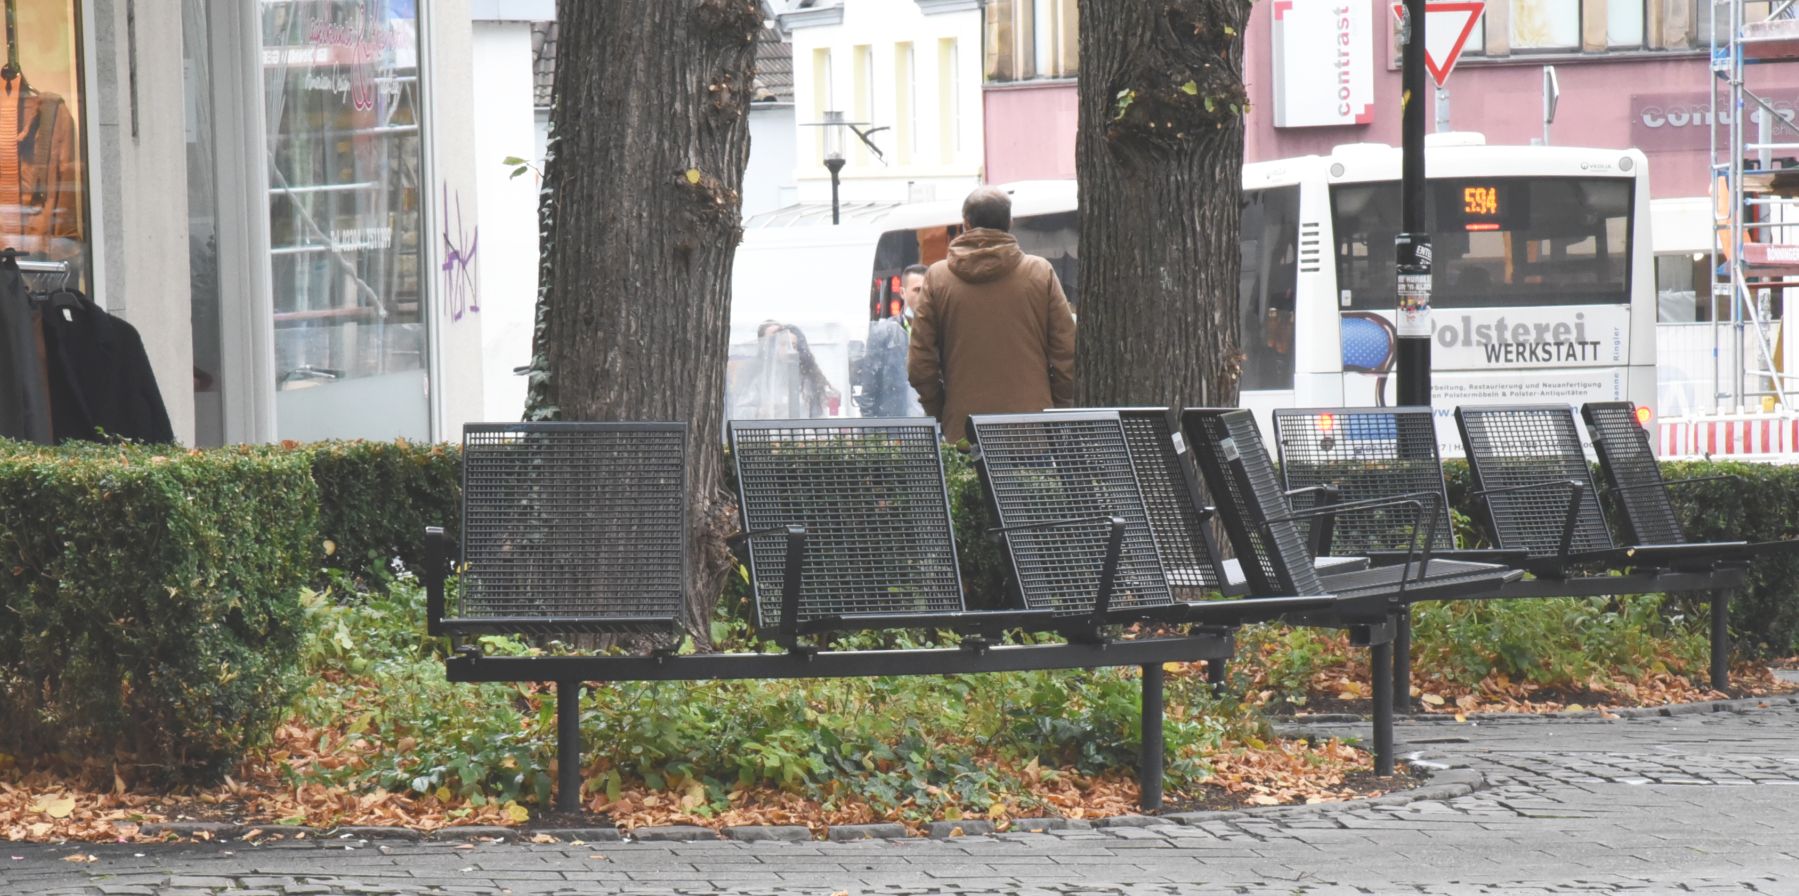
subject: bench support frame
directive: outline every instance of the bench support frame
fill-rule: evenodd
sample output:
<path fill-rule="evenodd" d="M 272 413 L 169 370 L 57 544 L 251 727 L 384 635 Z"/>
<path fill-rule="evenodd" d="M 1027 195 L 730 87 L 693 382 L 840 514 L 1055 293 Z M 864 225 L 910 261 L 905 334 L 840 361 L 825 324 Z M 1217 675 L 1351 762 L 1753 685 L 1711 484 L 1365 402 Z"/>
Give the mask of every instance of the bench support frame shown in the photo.
<path fill-rule="evenodd" d="M 1142 676 L 1142 762 L 1138 770 L 1142 808 L 1153 811 L 1161 807 L 1163 784 L 1163 663 L 1205 660 L 1216 666 L 1232 655 L 1235 646 L 1231 634 L 1207 631 L 1179 637 L 1051 645 L 979 646 L 922 650 L 805 651 L 771 654 L 719 654 L 620 656 L 490 657 L 466 646 L 446 661 L 447 680 L 455 683 L 555 681 L 557 690 L 558 786 L 554 804 L 557 811 L 579 811 L 581 779 L 579 704 L 580 689 L 586 682 L 830 678 L 951 674 L 1138 666 Z"/>

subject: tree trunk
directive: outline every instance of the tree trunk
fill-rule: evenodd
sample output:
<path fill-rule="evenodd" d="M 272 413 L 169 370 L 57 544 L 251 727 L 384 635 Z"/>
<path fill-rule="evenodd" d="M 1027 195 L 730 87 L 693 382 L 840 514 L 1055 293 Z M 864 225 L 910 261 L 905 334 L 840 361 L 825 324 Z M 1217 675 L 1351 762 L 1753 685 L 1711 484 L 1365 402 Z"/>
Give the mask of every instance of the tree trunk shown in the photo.
<path fill-rule="evenodd" d="M 1241 362 L 1238 334 L 1239 222 L 1243 147 L 1242 37 L 1252 0 L 1081 0 L 1077 171 L 1081 204 L 1080 242 L 1082 258 L 1077 360 L 1078 401 L 1087 406 L 1170 405 L 1235 405 Z"/>
<path fill-rule="evenodd" d="M 702 643 L 730 560 L 720 536 L 730 522 L 730 500 L 720 494 L 722 399 L 727 352 L 731 271 L 741 232 L 741 182 L 749 151 L 748 118 L 754 47 L 762 16 L 756 0 L 560 0 L 555 94 L 541 208 L 542 260 L 527 413 L 528 419 L 686 421 L 689 502 L 688 627 Z"/>

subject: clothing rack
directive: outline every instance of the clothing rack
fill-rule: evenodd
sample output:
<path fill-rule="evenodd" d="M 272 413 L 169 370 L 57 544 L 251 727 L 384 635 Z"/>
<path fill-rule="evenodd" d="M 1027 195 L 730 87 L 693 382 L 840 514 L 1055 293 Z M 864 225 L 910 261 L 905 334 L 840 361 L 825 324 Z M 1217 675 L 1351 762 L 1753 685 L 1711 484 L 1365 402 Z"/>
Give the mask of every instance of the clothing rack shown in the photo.
<path fill-rule="evenodd" d="M 68 275 L 70 271 L 69 261 L 53 261 L 18 258 L 14 262 L 22 273 L 41 274 L 55 274 Z"/>

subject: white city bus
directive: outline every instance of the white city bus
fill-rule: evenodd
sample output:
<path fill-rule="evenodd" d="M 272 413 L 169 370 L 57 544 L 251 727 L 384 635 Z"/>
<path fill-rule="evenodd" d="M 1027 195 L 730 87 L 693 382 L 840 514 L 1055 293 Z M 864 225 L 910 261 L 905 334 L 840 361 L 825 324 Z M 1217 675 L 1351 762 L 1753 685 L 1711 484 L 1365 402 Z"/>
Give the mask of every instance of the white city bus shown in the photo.
<path fill-rule="evenodd" d="M 1433 393 L 1444 451 L 1460 453 L 1450 411 L 1459 404 L 1631 400 L 1648 409 L 1656 399 L 1655 292 L 1649 233 L 1649 192 L 1644 157 L 1635 150 L 1484 146 L 1477 135 L 1453 134 L 1433 142 L 1426 155 L 1433 252 Z M 1244 360 L 1240 402 L 1265 420 L 1270 408 L 1393 404 L 1395 400 L 1394 241 L 1400 225 L 1400 150 L 1382 145 L 1349 145 L 1323 155 L 1252 164 L 1245 167 L 1240 320 Z M 896 207 L 871 220 L 839 229 L 815 262 L 783 244 L 824 228 L 783 228 L 783 234 L 749 232 L 739 255 L 738 302 L 751 286 L 744 274 L 782 290 L 735 311 L 734 343 L 766 315 L 772 298 L 845 339 L 838 370 L 854 395 L 860 330 L 892 312 L 899 274 L 908 264 L 935 262 L 958 227 L 959 202 Z M 1079 313 L 1078 227 L 1072 183 L 1014 184 L 1015 229 L 1025 250 L 1051 259 Z M 855 401 L 846 398 L 836 412 L 856 414 Z"/>

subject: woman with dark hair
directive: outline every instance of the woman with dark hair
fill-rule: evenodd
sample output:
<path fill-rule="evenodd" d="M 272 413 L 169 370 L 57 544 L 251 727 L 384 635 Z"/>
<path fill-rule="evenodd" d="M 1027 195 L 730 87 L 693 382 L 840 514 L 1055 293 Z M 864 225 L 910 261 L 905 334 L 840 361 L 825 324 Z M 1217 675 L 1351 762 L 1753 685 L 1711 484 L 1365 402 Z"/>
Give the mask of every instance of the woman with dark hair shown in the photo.
<path fill-rule="evenodd" d="M 803 333 L 796 327 L 769 320 L 757 326 L 757 355 L 744 369 L 731 391 L 734 396 L 733 417 L 744 419 L 815 418 L 833 414 L 839 398 L 839 392 L 831 385 L 817 361 Z"/>

